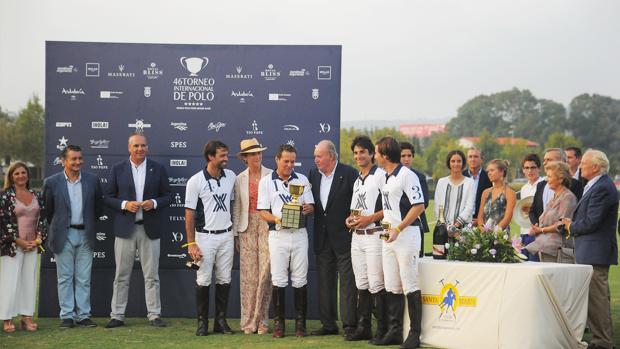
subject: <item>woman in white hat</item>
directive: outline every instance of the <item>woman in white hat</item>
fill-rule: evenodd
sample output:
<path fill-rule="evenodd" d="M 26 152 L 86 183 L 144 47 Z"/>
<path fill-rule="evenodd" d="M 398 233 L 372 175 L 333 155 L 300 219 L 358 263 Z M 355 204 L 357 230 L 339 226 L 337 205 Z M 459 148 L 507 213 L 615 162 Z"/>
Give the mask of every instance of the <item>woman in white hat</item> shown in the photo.
<path fill-rule="evenodd" d="M 267 223 L 261 219 L 257 211 L 258 185 L 261 178 L 271 174 L 272 170 L 262 166 L 262 152 L 268 148 L 262 146 L 256 138 L 241 140 L 240 145 L 241 150 L 237 155 L 248 167 L 236 177 L 234 190 L 233 229 L 235 233 L 235 245 L 240 254 L 240 295 L 241 313 L 240 328 L 246 334 L 258 333 L 263 334 L 268 332 L 269 310 L 269 305 L 271 298 L 271 291 L 270 260 L 268 242 L 269 232 Z"/>

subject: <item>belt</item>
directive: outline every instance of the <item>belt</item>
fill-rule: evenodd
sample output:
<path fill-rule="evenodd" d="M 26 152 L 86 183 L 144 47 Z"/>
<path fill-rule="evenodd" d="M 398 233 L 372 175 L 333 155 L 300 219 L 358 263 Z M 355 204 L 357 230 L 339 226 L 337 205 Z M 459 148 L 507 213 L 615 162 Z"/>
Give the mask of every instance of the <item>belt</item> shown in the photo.
<path fill-rule="evenodd" d="M 232 230 L 232 227 L 228 227 L 230 228 L 219 230 L 208 230 L 204 229 L 203 228 L 202 233 L 209 234 L 220 234 L 224 233 L 229 232 Z"/>
<path fill-rule="evenodd" d="M 142 225 L 144 224 L 144 220 L 137 220 L 139 221 L 135 221 L 134 224 L 137 225 Z"/>
<path fill-rule="evenodd" d="M 83 224 L 72 224 L 68 227 L 79 230 L 83 230 L 85 229 L 85 225 Z"/>
<path fill-rule="evenodd" d="M 354 232 L 355 234 L 360 235 L 372 235 L 376 232 L 381 231 L 384 229 L 380 227 L 374 227 L 376 228 L 362 229 L 355 229 Z"/>

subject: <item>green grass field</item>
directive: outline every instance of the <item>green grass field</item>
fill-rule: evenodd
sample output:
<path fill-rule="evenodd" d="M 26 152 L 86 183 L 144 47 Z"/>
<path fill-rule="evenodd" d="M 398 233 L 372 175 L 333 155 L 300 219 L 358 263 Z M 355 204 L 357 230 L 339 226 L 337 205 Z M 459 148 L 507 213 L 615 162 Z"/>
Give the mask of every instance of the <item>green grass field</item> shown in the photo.
<path fill-rule="evenodd" d="M 126 321 L 127 326 L 115 329 L 106 329 L 102 327 L 107 323 L 108 318 L 98 318 L 94 319 L 101 327 L 89 329 L 77 328 L 65 330 L 59 330 L 59 319 L 38 319 L 40 330 L 34 333 L 18 330 L 12 334 L 0 333 L 0 349 L 9 348 L 120 348 L 184 348 L 206 346 L 220 349 L 229 348 L 275 349 L 280 348 L 364 348 L 371 347 L 364 342 L 344 342 L 342 336 L 294 338 L 293 334 L 294 324 L 292 320 L 287 321 L 287 338 L 275 340 L 269 335 L 245 335 L 239 332 L 231 336 L 219 335 L 210 335 L 206 337 L 198 337 L 194 336 L 196 320 L 181 318 L 166 319 L 170 327 L 161 329 L 151 327 L 145 318 L 131 318 Z M 620 267 L 612 266 L 609 277 L 611 293 L 612 313 L 614 328 L 614 341 L 616 346 L 620 345 Z M 430 251 L 433 236 L 425 234 L 425 250 Z M 319 328 L 321 324 L 317 321 L 308 321 L 308 331 Z M 429 222 L 434 222 L 432 207 L 428 207 Z M 238 320 L 230 320 L 232 329 L 239 329 Z M 517 226 L 511 226 L 512 231 L 517 231 Z M 585 340 L 589 340 L 589 334 L 585 333 Z"/>

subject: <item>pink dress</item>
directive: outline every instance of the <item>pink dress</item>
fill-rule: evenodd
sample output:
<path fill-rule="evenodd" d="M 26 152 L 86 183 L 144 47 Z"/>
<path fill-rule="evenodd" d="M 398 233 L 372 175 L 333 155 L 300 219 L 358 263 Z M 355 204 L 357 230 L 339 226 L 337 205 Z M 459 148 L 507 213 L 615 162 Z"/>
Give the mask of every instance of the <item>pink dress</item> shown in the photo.
<path fill-rule="evenodd" d="M 31 241 L 36 240 L 36 230 L 38 222 L 40 208 L 37 200 L 34 196 L 31 202 L 28 206 L 17 199 L 15 201 L 15 207 L 14 211 L 17 218 L 18 228 L 18 232 L 19 238 L 24 240 Z"/>

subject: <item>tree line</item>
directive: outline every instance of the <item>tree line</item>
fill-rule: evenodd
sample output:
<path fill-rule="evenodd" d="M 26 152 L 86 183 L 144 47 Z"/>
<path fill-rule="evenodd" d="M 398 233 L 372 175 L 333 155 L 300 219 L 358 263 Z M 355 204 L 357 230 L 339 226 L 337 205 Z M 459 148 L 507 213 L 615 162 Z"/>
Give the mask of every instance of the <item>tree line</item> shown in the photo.
<path fill-rule="evenodd" d="M 542 153 L 543 148 L 575 146 L 600 149 L 608 155 L 611 163 L 610 174 L 620 173 L 620 100 L 596 94 L 582 94 L 574 98 L 567 107 L 551 100 L 536 98 L 529 90 L 513 88 L 512 90 L 474 97 L 458 108 L 457 115 L 446 124 L 446 132 L 422 139 L 411 138 L 392 128 L 358 129 L 354 128 L 340 129 L 341 161 L 354 165 L 350 146 L 352 139 L 359 134 L 365 134 L 374 140 L 390 134 L 400 141 L 409 141 L 414 145 L 416 153 L 414 167 L 436 179 L 449 174 L 445 164 L 445 157 L 450 150 L 460 149 L 457 140 L 462 137 L 479 137 L 478 147 L 483 151 L 486 159 L 500 158 L 508 160 L 511 164 L 510 178 L 514 178 L 519 170 L 521 158 L 528 152 Z M 44 109 L 36 95 L 14 117 L 0 107 L 0 154 L 3 164 L 7 158 L 29 162 L 39 169 L 43 167 L 45 115 Z M 523 144 L 499 145 L 496 137 L 517 137 L 531 140 L 539 144 L 538 148 L 532 149 Z"/>

